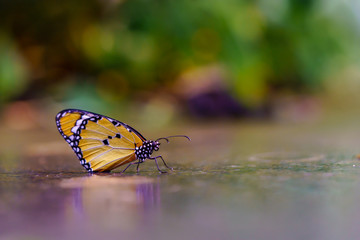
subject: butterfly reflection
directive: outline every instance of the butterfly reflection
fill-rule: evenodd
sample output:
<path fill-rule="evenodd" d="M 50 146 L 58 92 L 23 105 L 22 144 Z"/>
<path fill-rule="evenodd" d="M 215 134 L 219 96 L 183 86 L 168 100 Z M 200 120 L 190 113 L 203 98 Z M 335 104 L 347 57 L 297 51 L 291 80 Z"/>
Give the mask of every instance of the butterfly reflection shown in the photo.
<path fill-rule="evenodd" d="M 81 222 L 83 226 L 85 224 L 95 225 L 104 230 L 119 229 L 131 230 L 140 224 L 146 223 L 146 213 L 154 209 L 160 208 L 160 193 L 159 184 L 151 178 L 137 176 L 125 177 L 116 177 L 92 175 L 94 176 L 74 178 L 64 180 L 60 185 L 64 188 L 71 189 L 71 196 L 68 200 L 67 204 L 67 208 L 71 214 L 67 214 L 67 222 L 77 224 Z"/>

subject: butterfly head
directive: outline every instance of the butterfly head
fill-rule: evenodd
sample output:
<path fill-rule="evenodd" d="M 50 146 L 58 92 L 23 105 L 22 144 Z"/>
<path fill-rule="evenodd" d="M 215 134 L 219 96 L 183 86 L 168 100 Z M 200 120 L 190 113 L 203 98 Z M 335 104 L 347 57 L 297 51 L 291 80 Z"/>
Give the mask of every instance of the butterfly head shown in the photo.
<path fill-rule="evenodd" d="M 152 143 L 154 151 L 158 151 L 159 149 L 160 143 L 157 141 L 152 141 Z"/>

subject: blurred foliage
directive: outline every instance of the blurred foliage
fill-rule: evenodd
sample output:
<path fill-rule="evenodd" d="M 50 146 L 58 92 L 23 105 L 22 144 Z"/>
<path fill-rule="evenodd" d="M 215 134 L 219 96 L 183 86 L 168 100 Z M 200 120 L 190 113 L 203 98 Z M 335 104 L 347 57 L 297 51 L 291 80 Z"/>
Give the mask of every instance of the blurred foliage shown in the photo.
<path fill-rule="evenodd" d="M 204 66 L 218 65 L 227 73 L 225 78 L 234 96 L 239 100 L 249 106 L 263 104 L 272 94 L 284 91 L 307 92 L 320 89 L 327 77 L 353 61 L 353 57 L 358 55 L 359 23 L 355 16 L 355 1 L 317 0 L 228 0 L 224 1 L 214 0 L 153 1 L 145 0 L 82 0 L 76 1 L 16 0 L 12 1 L 2 0 L 0 4 L 0 14 L 2 18 L 0 25 L 0 101 L 5 102 L 14 100 L 50 96 L 57 100 L 72 100 L 82 91 L 93 88 L 93 97 L 109 103 L 121 102 L 126 99 L 131 99 L 150 91 L 154 94 L 161 90 L 172 91 L 174 84 L 184 72 Z"/>

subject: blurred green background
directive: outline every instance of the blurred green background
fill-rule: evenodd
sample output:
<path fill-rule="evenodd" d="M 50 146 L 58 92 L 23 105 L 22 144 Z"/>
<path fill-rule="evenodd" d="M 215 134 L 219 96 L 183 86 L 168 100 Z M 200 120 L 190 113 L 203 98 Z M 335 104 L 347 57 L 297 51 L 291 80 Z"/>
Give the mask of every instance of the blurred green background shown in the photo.
<path fill-rule="evenodd" d="M 252 117 L 261 118 L 289 116 L 296 119 L 319 112 L 319 97 L 328 96 L 335 102 L 358 95 L 359 57 L 360 28 L 358 15 L 360 7 L 357 1 L 319 0 L 230 0 L 226 1 L 212 0 L 157 1 L 139 0 L 92 0 L 68 1 L 23 0 L 7 1 L 2 0 L 0 4 L 0 107 L 3 117 L 12 123 L 13 116 L 26 112 L 35 115 L 43 111 L 57 112 L 63 108 L 80 108 L 105 114 L 113 112 L 128 116 L 144 115 L 151 119 L 161 115 L 160 125 L 181 116 L 205 119 L 215 118 Z M 281 109 L 293 109 L 289 115 Z M 353 91 L 353 96 L 346 91 Z"/>

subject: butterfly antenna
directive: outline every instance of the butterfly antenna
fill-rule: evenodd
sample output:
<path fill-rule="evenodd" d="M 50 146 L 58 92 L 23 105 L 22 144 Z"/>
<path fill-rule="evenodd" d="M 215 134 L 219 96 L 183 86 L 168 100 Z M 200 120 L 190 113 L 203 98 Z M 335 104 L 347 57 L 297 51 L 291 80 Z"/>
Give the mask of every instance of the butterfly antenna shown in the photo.
<path fill-rule="evenodd" d="M 157 138 L 159 139 L 155 140 L 156 142 L 162 139 L 167 140 L 165 141 L 169 142 L 168 138 L 177 137 L 182 137 L 187 138 L 190 142 L 191 140 L 188 136 L 184 135 L 172 135 L 172 136 Z"/>

